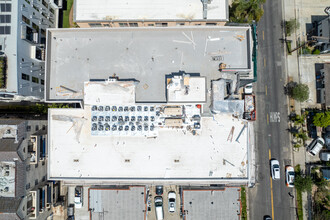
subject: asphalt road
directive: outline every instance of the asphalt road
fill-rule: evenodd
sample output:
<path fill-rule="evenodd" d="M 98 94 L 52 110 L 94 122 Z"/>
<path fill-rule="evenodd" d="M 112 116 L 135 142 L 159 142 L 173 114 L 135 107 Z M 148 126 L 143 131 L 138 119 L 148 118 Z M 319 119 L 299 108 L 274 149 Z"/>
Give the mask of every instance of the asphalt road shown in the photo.
<path fill-rule="evenodd" d="M 293 191 L 285 186 L 285 165 L 292 165 L 291 156 L 291 150 L 289 142 L 289 135 L 287 131 L 288 106 L 288 102 L 287 98 L 284 94 L 284 88 L 287 78 L 284 50 L 285 48 L 281 40 L 283 37 L 283 30 L 281 26 L 282 18 L 282 7 L 281 0 L 268 0 L 264 6 L 264 15 L 258 24 L 258 80 L 255 87 L 257 106 L 256 137 L 257 149 L 256 186 L 248 191 L 249 195 L 249 209 L 250 219 L 256 220 L 261 219 L 267 214 L 275 219 L 282 220 L 295 219 L 295 209 L 293 200 L 288 193 Z M 270 158 L 275 158 L 279 160 L 281 172 L 281 179 L 273 181 L 270 177 Z"/>

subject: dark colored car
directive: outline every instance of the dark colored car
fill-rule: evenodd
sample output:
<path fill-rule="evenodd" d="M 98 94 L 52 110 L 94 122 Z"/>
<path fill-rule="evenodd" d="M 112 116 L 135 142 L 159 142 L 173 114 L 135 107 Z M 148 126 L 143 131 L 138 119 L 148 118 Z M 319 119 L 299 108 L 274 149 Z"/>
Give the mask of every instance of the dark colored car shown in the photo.
<path fill-rule="evenodd" d="M 271 220 L 273 219 L 269 216 L 268 215 L 264 216 L 263 220 L 264 219 L 265 220 Z"/>
<path fill-rule="evenodd" d="M 158 195 L 162 195 L 163 193 L 163 186 L 159 185 L 157 186 L 156 187 L 156 194 Z"/>

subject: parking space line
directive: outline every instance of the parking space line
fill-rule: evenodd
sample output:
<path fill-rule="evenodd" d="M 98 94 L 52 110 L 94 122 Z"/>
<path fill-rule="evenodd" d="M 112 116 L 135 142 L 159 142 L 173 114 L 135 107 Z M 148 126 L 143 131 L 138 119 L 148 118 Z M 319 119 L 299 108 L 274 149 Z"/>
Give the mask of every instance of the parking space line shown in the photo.
<path fill-rule="evenodd" d="M 265 93 L 267 97 L 267 85 L 265 85 Z"/>
<path fill-rule="evenodd" d="M 269 114 L 267 112 L 267 125 L 269 125 Z"/>

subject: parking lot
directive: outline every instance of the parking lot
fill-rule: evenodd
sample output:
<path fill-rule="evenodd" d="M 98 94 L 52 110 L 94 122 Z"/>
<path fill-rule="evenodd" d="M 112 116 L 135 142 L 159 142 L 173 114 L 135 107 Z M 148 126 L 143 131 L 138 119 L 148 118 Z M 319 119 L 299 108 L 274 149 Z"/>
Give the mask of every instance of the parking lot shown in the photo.
<path fill-rule="evenodd" d="M 180 219 L 180 201 L 181 203 L 180 197 L 179 190 L 178 186 L 172 185 L 168 186 L 163 186 L 163 196 L 162 194 L 163 201 L 163 205 L 164 219 L 169 220 L 176 220 Z M 150 205 L 150 211 L 148 211 L 147 219 L 150 220 L 157 220 L 155 211 L 154 198 L 157 196 L 156 191 L 156 186 L 152 186 L 148 189 L 150 189 L 149 195 Z M 175 212 L 171 213 L 169 212 L 168 205 L 168 193 L 172 191 L 176 193 L 176 203 Z"/>

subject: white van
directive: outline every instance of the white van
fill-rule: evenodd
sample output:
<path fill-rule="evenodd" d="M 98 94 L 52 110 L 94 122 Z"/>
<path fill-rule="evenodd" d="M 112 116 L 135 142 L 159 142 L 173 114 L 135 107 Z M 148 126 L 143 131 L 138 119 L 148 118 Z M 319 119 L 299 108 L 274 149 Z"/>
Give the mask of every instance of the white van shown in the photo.
<path fill-rule="evenodd" d="M 154 199 L 155 205 L 156 219 L 158 220 L 162 220 L 164 219 L 163 212 L 163 200 L 161 196 L 156 196 Z"/>
<path fill-rule="evenodd" d="M 314 156 L 318 154 L 323 147 L 325 142 L 323 138 L 319 137 L 317 137 L 310 145 L 308 148 L 308 151 L 310 155 Z"/>

